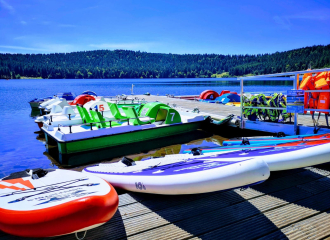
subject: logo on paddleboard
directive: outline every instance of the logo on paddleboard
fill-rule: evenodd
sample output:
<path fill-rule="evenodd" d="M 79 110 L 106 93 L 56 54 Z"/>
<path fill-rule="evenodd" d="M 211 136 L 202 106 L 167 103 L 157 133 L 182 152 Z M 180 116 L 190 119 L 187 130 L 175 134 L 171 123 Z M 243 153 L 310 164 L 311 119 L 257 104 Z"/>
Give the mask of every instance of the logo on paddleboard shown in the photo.
<path fill-rule="evenodd" d="M 14 190 L 25 190 L 35 188 L 29 180 L 25 180 L 21 178 L 17 178 L 19 179 L 15 179 L 0 181 L 0 189 L 9 189 L 7 188 Z"/>
<path fill-rule="evenodd" d="M 135 182 L 136 188 L 140 190 L 146 190 L 146 188 L 143 183 L 139 182 Z"/>

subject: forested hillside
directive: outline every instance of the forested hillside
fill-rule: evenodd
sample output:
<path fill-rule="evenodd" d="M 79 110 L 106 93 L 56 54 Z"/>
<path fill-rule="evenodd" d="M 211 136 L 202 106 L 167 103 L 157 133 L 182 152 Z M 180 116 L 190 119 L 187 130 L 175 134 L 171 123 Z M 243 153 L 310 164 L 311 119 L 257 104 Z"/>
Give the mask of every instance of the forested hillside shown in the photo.
<path fill-rule="evenodd" d="M 187 54 L 183 55 L 175 54 L 169 54 L 149 53 L 137 51 L 119 50 L 112 51 L 108 50 L 87 51 L 68 53 L 42 54 L 0 54 L 0 78 L 5 78 L 36 77 L 62 79 L 60 78 L 174 78 L 198 78 L 209 77 L 226 72 L 229 72 L 222 77 L 239 76 L 250 74 L 265 74 L 303 70 L 307 69 L 309 63 L 313 69 L 315 68 L 330 67 L 330 45 L 325 46 L 319 46 L 307 47 L 284 52 L 277 52 L 273 54 L 243 55 L 197 54 Z"/>

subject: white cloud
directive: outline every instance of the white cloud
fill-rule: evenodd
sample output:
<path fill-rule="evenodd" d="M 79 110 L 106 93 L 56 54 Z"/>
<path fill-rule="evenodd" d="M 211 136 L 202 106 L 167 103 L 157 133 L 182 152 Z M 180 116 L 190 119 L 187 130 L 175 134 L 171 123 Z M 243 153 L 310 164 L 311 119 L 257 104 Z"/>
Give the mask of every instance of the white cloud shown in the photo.
<path fill-rule="evenodd" d="M 13 40 L 18 40 L 25 39 L 28 37 L 26 36 L 17 36 L 19 37 L 14 37 Z"/>
<path fill-rule="evenodd" d="M 294 19 L 300 19 L 317 20 L 325 20 L 330 19 L 330 9 L 319 9 L 321 10 L 313 11 L 303 12 L 298 14 L 287 16 L 287 18 Z"/>
<path fill-rule="evenodd" d="M 20 50 L 35 51 L 47 51 L 47 49 L 33 48 L 28 47 L 16 46 L 10 46 L 0 45 L 0 48 L 11 49 Z"/>
<path fill-rule="evenodd" d="M 90 44 L 89 46 L 94 48 L 103 49 L 122 49 L 139 50 L 146 50 L 150 47 L 156 44 L 152 42 L 148 42 L 146 43 L 112 43 L 94 44 Z"/>
<path fill-rule="evenodd" d="M 38 44 L 36 45 L 40 47 L 38 48 L 32 47 L 18 46 L 0 45 L 0 49 L 4 49 L 23 50 L 24 52 L 29 51 L 35 53 L 58 53 L 71 52 L 76 51 L 76 50 L 73 45 L 65 44 Z"/>
<path fill-rule="evenodd" d="M 287 30 L 290 30 L 291 28 L 291 24 L 288 18 L 286 17 L 275 16 L 274 18 L 273 16 L 273 20 L 279 25 L 283 28 Z"/>
<path fill-rule="evenodd" d="M 38 46 L 42 47 L 47 52 L 58 53 L 69 52 L 76 51 L 75 46 L 68 44 L 38 44 Z"/>
<path fill-rule="evenodd" d="M 26 21 L 22 21 L 20 22 L 22 25 L 26 25 L 28 23 Z"/>
<path fill-rule="evenodd" d="M 292 20 L 292 22 L 297 19 L 305 20 L 322 21 L 330 19 L 330 9 L 319 9 L 321 10 L 314 11 L 300 12 L 297 14 L 290 15 L 284 16 L 274 16 L 273 19 L 275 22 L 283 28 L 287 30 L 290 30 L 292 25 L 290 20 Z"/>
<path fill-rule="evenodd" d="M 16 13 L 15 12 L 15 9 L 4 0 L 0 0 L 1 5 L 6 9 L 12 14 Z"/>
<path fill-rule="evenodd" d="M 67 28 L 72 28 L 76 27 L 76 25 L 66 24 L 60 24 L 57 26 Z"/>

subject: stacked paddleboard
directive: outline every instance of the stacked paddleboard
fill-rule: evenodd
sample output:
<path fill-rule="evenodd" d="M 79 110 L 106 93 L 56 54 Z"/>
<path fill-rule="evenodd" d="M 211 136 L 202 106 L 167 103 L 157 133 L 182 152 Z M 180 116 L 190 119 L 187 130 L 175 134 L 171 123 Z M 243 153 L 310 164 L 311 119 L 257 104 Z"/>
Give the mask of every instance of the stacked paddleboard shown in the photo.
<path fill-rule="evenodd" d="M 263 137 L 249 138 L 248 141 L 249 144 L 276 144 L 280 143 L 296 141 L 307 140 L 317 140 L 330 139 L 330 133 L 325 133 L 327 134 L 322 134 L 312 135 L 314 134 L 306 135 L 298 135 L 279 137 Z M 244 139 L 236 139 L 233 139 L 229 140 L 223 141 L 223 146 L 227 146 L 240 145 L 244 144 Z"/>
<path fill-rule="evenodd" d="M 96 227 L 105 223 L 113 216 L 117 209 L 118 205 L 118 196 L 115 190 L 110 184 L 103 180 L 94 176 L 78 172 L 63 170 L 51 170 L 35 169 L 14 173 L 0 181 L 0 230 L 15 235 L 25 237 L 49 237 L 83 231 Z"/>
<path fill-rule="evenodd" d="M 329 134 L 322 134 L 324 135 L 307 136 L 303 138 L 299 138 L 279 144 L 270 144 L 277 140 L 266 142 L 270 145 L 264 145 L 260 142 L 249 145 L 230 145 L 219 147 L 205 147 L 190 149 L 185 149 L 183 152 L 190 156 L 201 160 L 220 161 L 224 161 L 231 160 L 238 161 L 247 157 L 264 159 L 268 165 L 271 171 L 276 171 L 300 168 L 325 163 L 330 161 L 330 141 Z M 176 157 L 182 158 L 185 154 L 180 154 Z M 296 139 L 305 139 L 300 141 Z"/>

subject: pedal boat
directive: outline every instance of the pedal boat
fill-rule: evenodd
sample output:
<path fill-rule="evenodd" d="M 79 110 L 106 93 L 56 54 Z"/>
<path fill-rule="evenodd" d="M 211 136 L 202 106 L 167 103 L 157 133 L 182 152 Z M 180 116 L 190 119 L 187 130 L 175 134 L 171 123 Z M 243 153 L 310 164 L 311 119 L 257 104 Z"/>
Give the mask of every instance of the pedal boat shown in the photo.
<path fill-rule="evenodd" d="M 122 106 L 120 111 L 116 104 L 108 104 L 111 113 L 113 116 L 112 120 L 106 119 L 100 108 L 97 111 L 78 106 L 77 108 L 84 124 L 68 126 L 57 126 L 45 121 L 41 130 L 45 133 L 46 143 L 52 145 L 57 145 L 59 153 L 58 159 L 60 163 L 68 165 L 78 165 L 82 162 L 67 161 L 73 156 L 78 154 L 120 146 L 125 146 L 129 147 L 130 144 L 187 133 L 199 129 L 206 118 L 197 113 L 182 111 L 179 112 L 165 104 L 157 102 L 152 102 L 137 107 L 131 106 Z M 91 154 L 89 159 L 82 163 L 92 162 L 102 158 L 96 154 Z M 125 116 L 120 112 L 124 112 Z M 124 151 L 121 155 L 125 155 Z M 109 154 L 106 158 L 110 158 Z"/>

